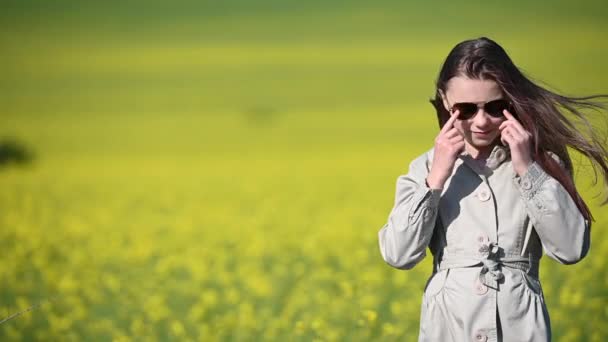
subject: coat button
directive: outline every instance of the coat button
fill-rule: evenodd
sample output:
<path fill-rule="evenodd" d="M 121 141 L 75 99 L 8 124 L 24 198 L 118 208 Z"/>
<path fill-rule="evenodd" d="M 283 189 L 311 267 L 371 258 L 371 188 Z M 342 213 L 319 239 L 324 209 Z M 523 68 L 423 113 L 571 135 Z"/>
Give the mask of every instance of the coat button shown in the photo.
<path fill-rule="evenodd" d="M 477 242 L 481 245 L 483 245 L 489 243 L 489 237 L 484 233 L 479 233 L 479 235 L 477 237 Z"/>
<path fill-rule="evenodd" d="M 526 190 L 527 190 L 531 189 L 532 185 L 530 181 L 528 179 L 524 179 L 522 183 L 522 187 Z"/>
<path fill-rule="evenodd" d="M 479 295 L 483 295 L 487 293 L 488 292 L 488 288 L 485 284 L 481 283 L 477 278 L 474 283 L 474 289 L 475 293 Z"/>
<path fill-rule="evenodd" d="M 478 331 L 474 333 L 473 337 L 473 341 L 478 342 L 483 342 L 487 341 L 487 335 L 482 331 Z"/>
<path fill-rule="evenodd" d="M 478 199 L 481 201 L 486 201 L 490 199 L 491 197 L 489 189 L 485 188 L 487 187 L 483 187 L 479 190 L 478 190 L 476 194 Z"/>

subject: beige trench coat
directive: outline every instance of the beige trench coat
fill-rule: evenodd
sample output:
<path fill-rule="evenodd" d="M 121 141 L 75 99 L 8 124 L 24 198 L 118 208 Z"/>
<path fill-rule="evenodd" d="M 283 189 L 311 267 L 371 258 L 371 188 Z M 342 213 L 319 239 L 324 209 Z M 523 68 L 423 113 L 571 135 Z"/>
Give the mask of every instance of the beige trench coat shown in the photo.
<path fill-rule="evenodd" d="M 535 162 L 521 178 L 513 170 L 508 148 L 497 144 L 492 151 L 485 165 L 481 165 L 466 153 L 460 155 L 443 190 L 429 189 L 425 182 L 433 156 L 433 148 L 412 161 L 407 175 L 398 176 L 395 201 L 387 222 L 378 232 L 380 252 L 386 263 L 398 269 L 411 269 L 424 258 L 427 246 L 433 255 L 433 271 L 426 284 L 422 298 L 420 321 L 419 341 L 551 341 L 551 325 L 538 273 L 539 261 L 543 253 L 563 264 L 573 264 L 585 257 L 590 246 L 589 225 L 565 189 Z"/>

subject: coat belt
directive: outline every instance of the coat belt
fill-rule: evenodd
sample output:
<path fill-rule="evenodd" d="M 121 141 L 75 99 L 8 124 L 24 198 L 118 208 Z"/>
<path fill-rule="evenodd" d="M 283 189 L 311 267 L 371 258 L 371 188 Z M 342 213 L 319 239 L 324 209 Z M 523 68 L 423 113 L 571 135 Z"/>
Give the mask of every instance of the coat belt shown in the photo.
<path fill-rule="evenodd" d="M 463 254 L 459 253 L 452 255 L 446 255 L 442 257 L 438 264 L 438 270 L 444 270 L 452 268 L 460 268 L 467 267 L 482 266 L 478 275 L 479 281 L 489 287 L 497 289 L 497 282 L 504 277 L 500 267 L 505 267 L 514 269 L 518 269 L 534 276 L 538 277 L 539 259 L 533 259 L 531 255 L 524 257 L 516 255 L 500 257 L 500 253 L 501 248 L 494 242 L 489 242 L 481 247 L 478 254 Z"/>

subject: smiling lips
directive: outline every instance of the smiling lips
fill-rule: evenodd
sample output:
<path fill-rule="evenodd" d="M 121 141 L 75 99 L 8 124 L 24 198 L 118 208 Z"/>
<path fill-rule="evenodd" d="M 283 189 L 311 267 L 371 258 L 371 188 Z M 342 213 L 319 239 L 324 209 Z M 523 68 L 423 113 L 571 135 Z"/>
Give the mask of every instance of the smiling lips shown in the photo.
<path fill-rule="evenodd" d="M 492 131 L 471 131 L 473 134 L 484 137 L 489 135 Z"/>

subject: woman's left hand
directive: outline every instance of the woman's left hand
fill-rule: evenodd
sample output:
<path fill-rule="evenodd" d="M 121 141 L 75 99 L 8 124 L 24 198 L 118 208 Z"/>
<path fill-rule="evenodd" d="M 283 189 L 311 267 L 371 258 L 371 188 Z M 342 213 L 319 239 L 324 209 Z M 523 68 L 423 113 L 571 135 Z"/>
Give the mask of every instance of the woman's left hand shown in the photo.
<path fill-rule="evenodd" d="M 532 135 L 516 120 L 512 114 L 505 109 L 503 112 L 507 120 L 501 123 L 499 129 L 501 132 L 501 141 L 509 146 L 511 153 L 511 158 L 514 170 L 520 177 L 524 175 L 533 161 L 531 155 L 531 141 Z"/>

